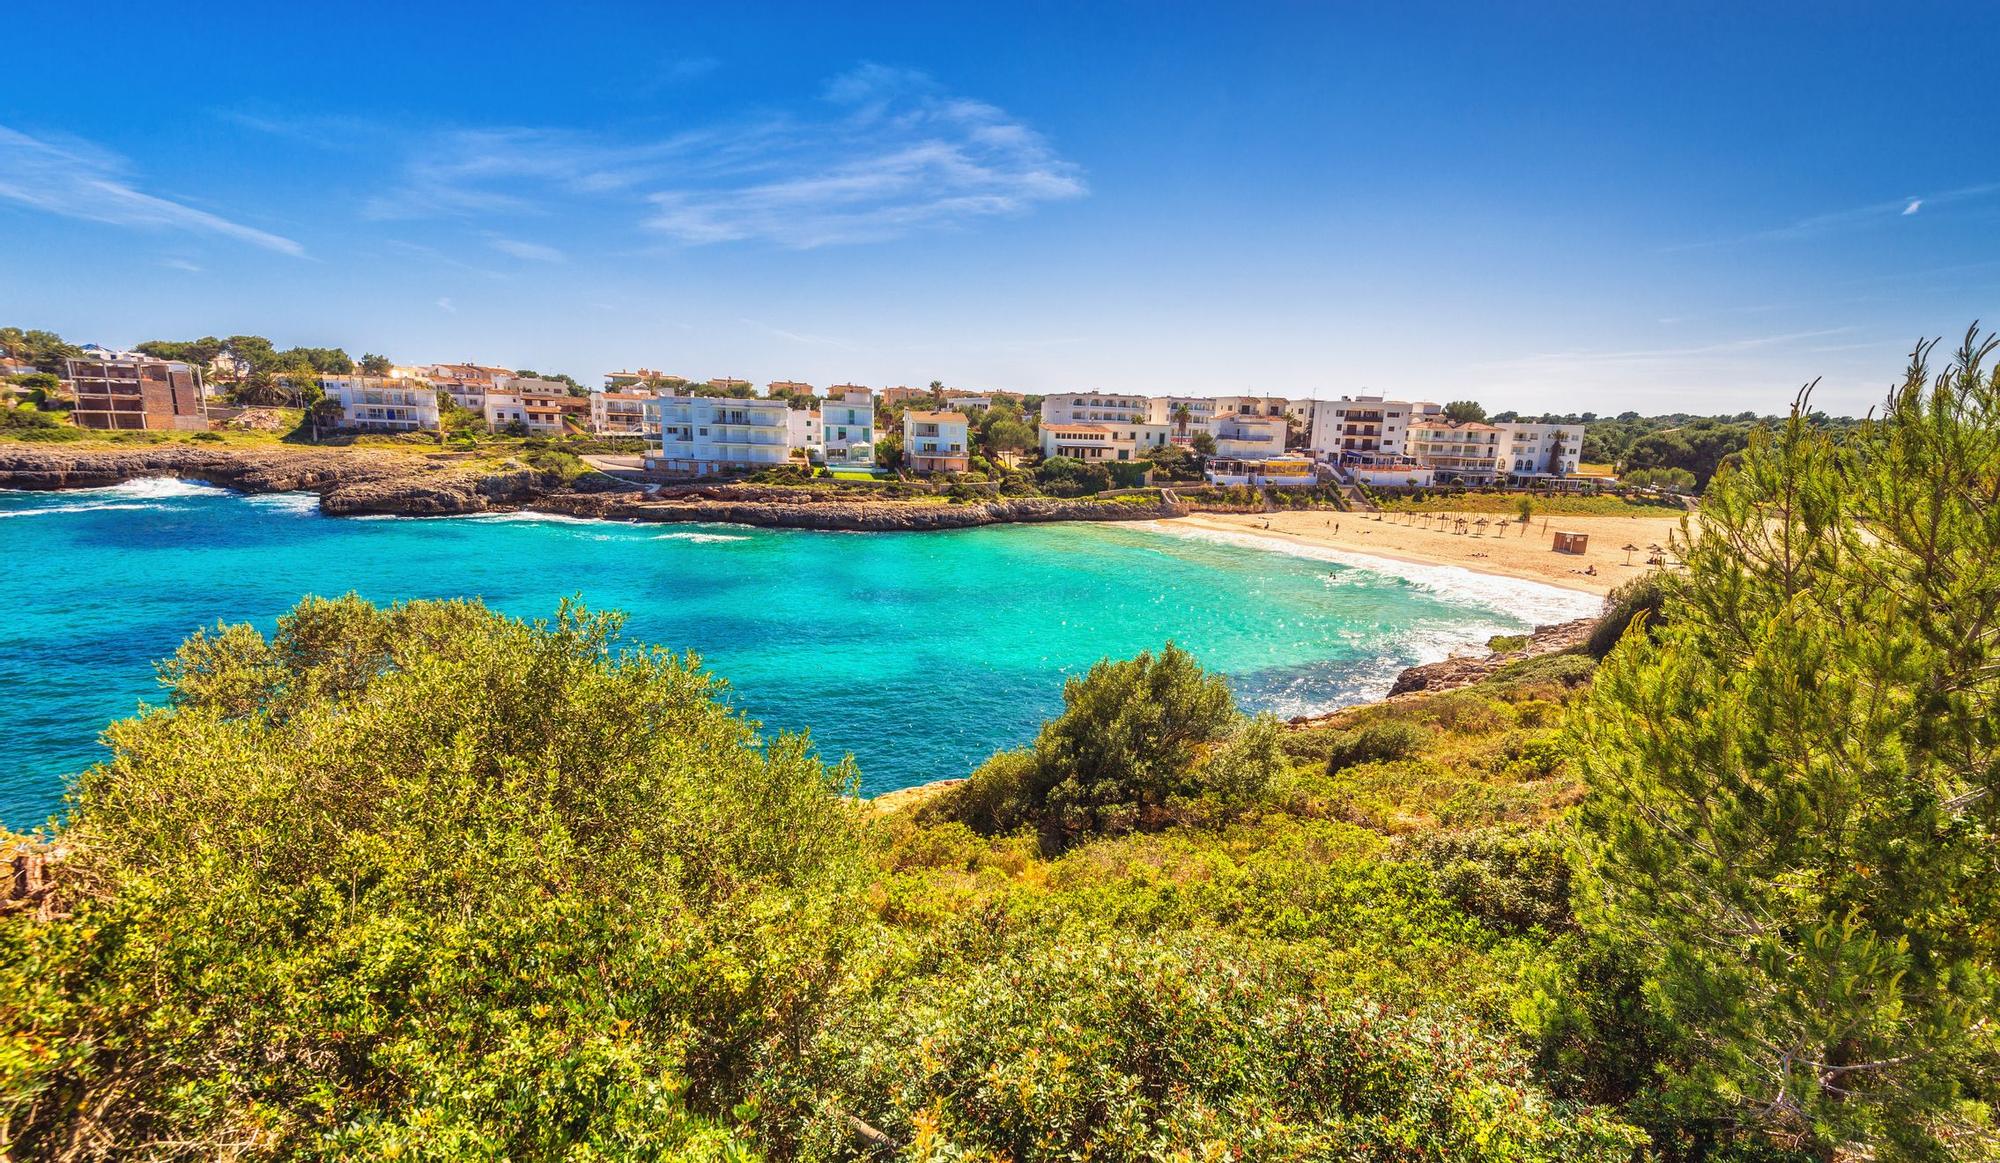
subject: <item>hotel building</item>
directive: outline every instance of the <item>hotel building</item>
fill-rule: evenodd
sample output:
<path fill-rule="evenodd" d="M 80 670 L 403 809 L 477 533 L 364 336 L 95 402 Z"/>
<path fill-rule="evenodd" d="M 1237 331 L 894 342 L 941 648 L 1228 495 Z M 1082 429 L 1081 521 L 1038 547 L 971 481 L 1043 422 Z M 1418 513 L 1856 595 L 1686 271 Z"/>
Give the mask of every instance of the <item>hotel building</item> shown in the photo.
<path fill-rule="evenodd" d="M 1585 427 L 1580 424 L 1547 424 L 1524 422 L 1500 423 L 1499 471 L 1502 476 L 1518 481 L 1577 475 Z"/>
<path fill-rule="evenodd" d="M 1041 406 L 1042 453 L 1045 457 L 1062 456 L 1085 460 L 1137 460 L 1171 442 L 1172 425 L 1153 422 L 1153 402 L 1144 396 L 1070 393 L 1045 397 Z"/>
<path fill-rule="evenodd" d="M 1498 476 L 1502 449 L 1501 429 L 1493 424 L 1451 421 L 1438 416 L 1417 421 L 1411 429 L 1408 447 L 1410 458 L 1418 465 L 1431 469 L 1435 480 L 1444 484 L 1462 483 L 1468 485 L 1491 484 Z"/>
<path fill-rule="evenodd" d="M 1408 462 L 1413 423 L 1441 414 L 1440 406 L 1431 402 L 1391 400 L 1378 396 L 1362 396 L 1312 402 L 1309 447 L 1315 455 L 1344 465 L 1399 464 Z"/>

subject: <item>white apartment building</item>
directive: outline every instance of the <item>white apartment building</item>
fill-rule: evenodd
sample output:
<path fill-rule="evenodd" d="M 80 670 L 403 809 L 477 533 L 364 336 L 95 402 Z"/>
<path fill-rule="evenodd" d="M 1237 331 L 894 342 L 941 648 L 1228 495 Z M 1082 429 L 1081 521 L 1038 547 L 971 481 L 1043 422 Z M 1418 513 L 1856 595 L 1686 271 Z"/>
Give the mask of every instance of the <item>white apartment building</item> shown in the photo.
<path fill-rule="evenodd" d="M 1123 425 L 1151 423 L 1152 402 L 1145 396 L 1070 393 L 1048 395 L 1041 403 L 1043 423 L 1055 422 L 1061 424 L 1116 423 Z"/>
<path fill-rule="evenodd" d="M 1284 454 L 1289 424 L 1281 409 L 1278 415 L 1223 413 L 1214 421 L 1215 456 L 1225 458 L 1261 461 Z"/>
<path fill-rule="evenodd" d="M 867 388 L 854 385 L 841 385 L 831 389 L 828 399 L 820 405 L 823 458 L 829 467 L 867 467 L 874 465 L 875 413 L 873 393 Z"/>
<path fill-rule="evenodd" d="M 1228 414 L 1248 416 L 1287 417 L 1292 401 L 1283 397 L 1253 396 L 1224 396 L 1215 398 L 1213 402 L 1217 416 Z"/>
<path fill-rule="evenodd" d="M 1583 424 L 1546 424 L 1526 422 L 1500 423 L 1499 474 L 1517 481 L 1550 477 L 1571 476 L 1577 473 L 1584 433 Z"/>
<path fill-rule="evenodd" d="M 817 408 L 809 410 L 801 409 L 788 409 L 787 423 L 788 441 L 791 450 L 804 451 L 809 461 L 824 461 L 823 415 Z"/>
<path fill-rule="evenodd" d="M 504 381 L 514 379 L 513 373 L 508 369 L 468 364 L 434 364 L 409 369 L 418 378 L 426 380 L 436 389 L 447 394 L 458 406 L 484 412 L 487 392 L 503 389 Z"/>
<path fill-rule="evenodd" d="M 1221 414 L 1216 399 L 1203 397 L 1169 396 L 1150 398 L 1146 420 L 1151 424 L 1167 426 L 1172 442 L 1184 446 L 1190 444 L 1194 435 L 1200 433 L 1213 433 L 1214 420 Z"/>
<path fill-rule="evenodd" d="M 511 424 L 519 423 L 533 436 L 560 436 L 570 431 L 572 419 L 579 424 L 587 423 L 592 407 L 592 402 L 572 395 L 563 381 L 509 377 L 499 385 L 486 391 L 482 396 L 481 410 L 488 429 L 497 432 Z"/>
<path fill-rule="evenodd" d="M 785 401 L 756 398 L 669 395 L 656 400 L 661 426 L 660 445 L 644 459 L 647 470 L 681 476 L 704 476 L 751 471 L 783 465 L 790 456 L 789 426 L 791 410 Z"/>
<path fill-rule="evenodd" d="M 1044 457 L 1063 456 L 1086 460 L 1139 460 L 1151 451 L 1169 444 L 1176 429 L 1168 423 L 1153 421 L 1156 401 L 1137 395 L 1067 393 L 1047 396 L 1041 403 L 1042 450 Z M 1198 429 L 1190 423 L 1189 436 Z"/>
<path fill-rule="evenodd" d="M 439 428 L 439 409 L 436 389 L 412 381 L 370 376 L 321 376 L 318 382 L 328 398 L 337 402 L 341 410 L 341 427 L 363 431 L 389 432 L 434 431 Z"/>
<path fill-rule="evenodd" d="M 646 389 L 595 391 L 590 396 L 590 425 L 592 433 L 600 435 L 659 435 L 659 426 L 654 393 Z"/>
<path fill-rule="evenodd" d="M 966 472 L 969 468 L 968 416 L 957 411 L 924 411 L 910 410 L 903 412 L 901 433 L 905 464 L 915 472 Z"/>
<path fill-rule="evenodd" d="M 1409 445 L 1413 422 L 1438 415 L 1442 410 L 1438 404 L 1422 401 L 1389 400 L 1377 395 L 1313 401 L 1309 447 L 1316 456 L 1346 464 L 1403 463 L 1410 454 Z"/>
<path fill-rule="evenodd" d="M 1168 426 L 1130 423 L 1051 422 L 1045 418 L 1041 426 L 1043 457 L 1063 456 L 1083 460 L 1133 461 L 1146 459 L 1150 453 L 1171 443 Z"/>
<path fill-rule="evenodd" d="M 1438 484 L 1491 484 L 1499 473 L 1502 450 L 1501 428 L 1493 424 L 1451 421 L 1438 416 L 1417 421 L 1411 429 L 1408 447 L 1410 458 L 1419 465 L 1431 469 Z"/>

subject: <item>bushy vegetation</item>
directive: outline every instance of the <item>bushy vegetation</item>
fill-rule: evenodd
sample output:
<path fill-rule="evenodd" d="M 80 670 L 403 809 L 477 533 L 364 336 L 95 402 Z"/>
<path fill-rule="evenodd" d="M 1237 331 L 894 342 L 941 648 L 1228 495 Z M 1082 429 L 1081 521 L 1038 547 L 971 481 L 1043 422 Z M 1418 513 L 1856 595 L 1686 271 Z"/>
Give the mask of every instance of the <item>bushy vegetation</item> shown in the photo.
<path fill-rule="evenodd" d="M 1586 649 L 1511 660 L 1467 687 L 1414 693 L 1292 726 L 1241 716 L 1224 685 L 1176 647 L 1098 666 L 1065 685 L 1063 714 L 959 784 L 881 811 L 839 795 L 855 774 L 739 718 L 693 660 L 619 646 L 617 620 L 566 608 L 551 624 L 523 625 L 469 603 L 305 601 L 268 638 L 245 626 L 197 634 L 162 668 L 169 704 L 111 728 L 112 760 L 82 777 L 62 827 L 56 896 L 0 918 L 0 1149 L 17 1157 L 1400 1160 L 1907 1163 L 1994 1158 L 2000 856 L 1993 837 L 2000 731 L 1993 666 L 2000 593 L 2000 385 L 1972 341 L 1936 382 L 1919 362 L 1883 419 L 1833 438 L 1805 415 L 1756 439 L 1715 479 L 1675 578 L 1619 590 Z"/>
<path fill-rule="evenodd" d="M 1533 682 L 1367 709 L 1316 733 L 1238 715 L 1224 687 L 1177 648 L 1098 668 L 1068 686 L 1065 711 L 1029 749 L 997 755 L 974 781 L 916 811 L 873 817 L 835 794 L 852 773 L 814 761 L 804 739 L 765 739 L 715 700 L 721 689 L 689 660 L 618 647 L 616 620 L 569 609 L 550 625 L 522 625 L 468 603 L 414 603 L 381 611 L 352 598 L 302 603 L 269 638 L 241 625 L 198 634 L 163 668 L 169 705 L 112 729 L 113 759 L 80 782 L 59 839 L 68 852 L 56 916 L 0 918 L 0 1120 L 13 1152 L 96 1158 L 150 1142 L 160 1155 L 538 1157 L 636 1154 L 682 1158 L 1055 1158 L 1248 1152 L 1261 1158 L 1624 1159 L 1643 1132 L 1593 1098 L 1565 1096 L 1539 1079 L 1539 1037 L 1511 1012 L 1563 985 L 1549 925 L 1566 898 L 1529 901 L 1561 861 L 1453 859 L 1393 852 L 1388 837 L 1443 822 L 1541 828 L 1567 793 L 1559 759 L 1541 751 L 1568 688 Z M 1351 731 L 1410 740 L 1331 770 L 1297 747 Z M 1534 995 L 1504 984 L 1532 964 Z"/>
<path fill-rule="evenodd" d="M 1607 661 L 1572 735 L 1591 788 L 1578 819 L 1586 921 L 1604 944 L 1626 951 L 1663 1017 L 1689 1037 L 1667 1078 L 1692 1108 L 1752 1117 L 1824 1152 L 1843 1142 L 1866 1143 L 1875 1159 L 1990 1158 L 2000 1147 L 1990 1114 L 2000 1073 L 2000 901 L 1994 803 L 2000 763 L 2000 687 L 1994 673 L 2000 620 L 2000 377 L 1982 367 L 1995 344 L 1972 336 L 1934 381 L 1922 346 L 1881 416 L 1836 440 L 1799 405 L 1785 424 L 1754 436 L 1739 465 L 1717 476 L 1686 554 L 1687 576 L 1667 587 L 1659 636 L 1628 633 Z"/>
<path fill-rule="evenodd" d="M 0 1122 L 19 1157 L 194 1156 L 543 1157 L 577 1151 L 725 1157 L 732 1108 L 763 1061 L 805 1035 L 856 928 L 860 867 L 852 809 L 834 794 L 850 773 L 823 768 L 799 738 L 765 740 L 714 700 L 719 687 L 687 658 L 616 648 L 617 619 L 566 608 L 553 624 L 531 626 L 499 618 L 473 603 L 414 603 L 382 611 L 354 599 L 303 602 L 269 639 L 242 625 L 196 635 L 163 669 L 170 705 L 112 728 L 113 760 L 83 777 L 62 839 L 71 854 L 65 917 L 0 922 Z"/>

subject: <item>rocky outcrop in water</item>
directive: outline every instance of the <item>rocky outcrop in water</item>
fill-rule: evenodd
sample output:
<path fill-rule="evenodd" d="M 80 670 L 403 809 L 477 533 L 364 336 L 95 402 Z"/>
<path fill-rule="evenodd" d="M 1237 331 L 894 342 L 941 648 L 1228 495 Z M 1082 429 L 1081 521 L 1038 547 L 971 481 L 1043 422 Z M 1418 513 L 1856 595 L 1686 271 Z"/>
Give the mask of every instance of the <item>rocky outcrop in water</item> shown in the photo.
<path fill-rule="evenodd" d="M 1558 624 L 1536 627 L 1523 649 L 1508 651 L 1492 651 L 1485 654 L 1451 657 L 1438 662 L 1411 667 L 1400 673 L 1388 692 L 1388 698 L 1419 691 L 1442 691 L 1470 685 L 1483 679 L 1510 663 L 1524 659 L 1568 650 L 1583 645 L 1588 639 L 1598 619 L 1591 617 Z"/>

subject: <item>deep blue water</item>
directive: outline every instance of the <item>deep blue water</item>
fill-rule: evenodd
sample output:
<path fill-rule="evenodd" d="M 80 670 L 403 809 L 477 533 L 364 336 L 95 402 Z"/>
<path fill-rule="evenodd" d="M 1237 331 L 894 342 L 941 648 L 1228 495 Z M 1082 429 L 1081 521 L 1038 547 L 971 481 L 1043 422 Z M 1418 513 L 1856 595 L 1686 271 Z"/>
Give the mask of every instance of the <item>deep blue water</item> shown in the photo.
<path fill-rule="evenodd" d="M 1227 676 L 1245 707 L 1292 716 L 1378 696 L 1400 668 L 1488 636 L 1583 612 L 1595 599 L 1445 571 L 1410 570 L 1419 580 L 1156 529 L 1107 525 L 1003 526 L 943 534 L 858 534 L 600 523 L 512 515 L 455 519 L 337 519 L 320 516 L 311 494 L 247 497 L 183 482 L 153 481 L 56 495 L 0 491 L 0 559 L 5 565 L 8 616 L 0 620 L 0 684 L 8 693 L 9 721 L 0 733 L 0 825 L 30 828 L 58 808 L 66 777 L 101 759 L 100 729 L 160 695 L 151 666 L 198 626 L 247 620 L 265 631 L 302 595 L 355 591 L 372 600 L 473 595 L 512 615 L 548 616 L 565 594 L 628 612 L 630 638 L 693 651 L 732 684 L 734 703 L 771 728 L 808 729 L 829 759 L 853 752 L 870 793 L 963 774 L 995 749 L 1025 743 L 1060 705 L 1061 680 L 1103 657 L 1124 657 L 1173 639 Z"/>

